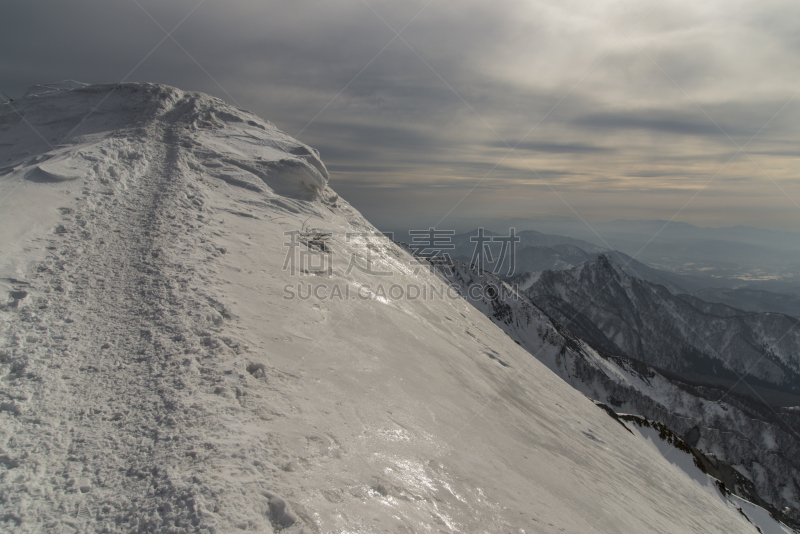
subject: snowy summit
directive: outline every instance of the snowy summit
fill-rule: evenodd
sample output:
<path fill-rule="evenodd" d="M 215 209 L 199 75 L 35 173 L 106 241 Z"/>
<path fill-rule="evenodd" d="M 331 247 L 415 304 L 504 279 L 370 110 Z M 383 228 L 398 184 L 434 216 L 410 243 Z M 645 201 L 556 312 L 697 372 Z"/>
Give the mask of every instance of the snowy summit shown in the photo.
<path fill-rule="evenodd" d="M 328 186 L 328 174 L 317 152 L 255 116 L 207 95 L 151 84 L 95 85 L 64 82 L 34 88 L 23 98 L 0 106 L 0 441 L 0 530 L 11 532 L 274 532 L 299 533 L 392 532 L 755 533 L 758 521 L 765 532 L 790 532 L 753 507 L 726 497 L 706 474 L 690 472 L 683 451 L 665 452 L 658 435 L 614 419 L 554 373 L 471 304 L 449 289 L 449 282 L 383 236 Z M 567 344 L 544 314 L 531 313 L 540 341 L 523 340 L 555 357 Z M 426 288 L 426 297 L 410 298 L 413 288 Z"/>

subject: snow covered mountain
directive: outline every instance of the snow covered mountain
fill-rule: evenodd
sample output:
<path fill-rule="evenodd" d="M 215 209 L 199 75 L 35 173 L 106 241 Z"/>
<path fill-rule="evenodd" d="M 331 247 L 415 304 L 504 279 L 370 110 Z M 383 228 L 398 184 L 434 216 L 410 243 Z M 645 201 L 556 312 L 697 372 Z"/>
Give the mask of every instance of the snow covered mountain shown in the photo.
<path fill-rule="evenodd" d="M 606 256 L 567 271 L 538 273 L 519 277 L 521 291 L 531 306 L 536 305 L 600 352 L 597 356 L 576 356 L 551 367 L 576 387 L 619 411 L 638 414 L 664 423 L 702 449 L 736 466 L 756 484 L 759 493 L 779 508 L 790 506 L 797 514 L 800 441 L 797 437 L 800 420 L 792 406 L 798 405 L 796 369 L 796 319 L 780 314 L 759 314 L 710 303 L 686 295 L 674 296 L 664 288 L 629 276 Z M 746 384 L 737 378 L 747 371 Z"/>
<path fill-rule="evenodd" d="M 596 246 L 584 241 L 565 236 L 545 234 L 530 229 L 514 234 L 520 239 L 515 248 L 513 260 L 509 248 L 496 241 L 491 241 L 483 245 L 488 260 L 484 266 L 485 269 L 495 271 L 494 266 L 499 267 L 498 274 L 504 275 L 508 265 L 513 264 L 513 272 L 519 274 L 549 270 L 563 270 L 570 269 L 586 261 L 594 261 L 601 255 L 606 254 L 612 257 L 623 269 L 629 275 L 667 287 L 670 291 L 677 294 L 705 287 L 696 285 L 696 281 L 668 272 L 652 268 L 621 252 Z M 475 251 L 480 249 L 476 244 L 479 230 L 452 236 L 452 250 L 441 249 L 441 252 L 448 252 L 451 257 L 468 264 L 472 262 Z M 485 237 L 499 236 L 497 232 L 482 230 Z"/>
<path fill-rule="evenodd" d="M 485 315 L 456 294 L 440 274 L 433 273 L 380 234 L 328 186 L 328 174 L 317 153 L 259 118 L 208 96 L 150 84 L 85 86 L 74 82 L 45 86 L 0 107 L 0 287 L 8 298 L 0 309 L 0 529 L 15 532 L 498 532 L 748 532 L 788 530 L 745 502 L 733 500 L 707 479 L 700 480 L 662 450 L 663 439 L 620 424 L 531 355 Z M 540 330 L 525 335 L 557 359 L 556 327 L 533 307 Z"/>
<path fill-rule="evenodd" d="M 777 413 L 763 403 L 712 387 L 697 387 L 675 379 L 672 375 L 632 358 L 606 355 L 595 350 L 564 327 L 553 322 L 522 293 L 485 271 L 455 262 L 442 271 L 460 288 L 465 299 L 481 310 L 513 339 L 573 387 L 606 406 L 609 413 L 616 417 L 616 412 L 640 416 L 664 426 L 671 433 L 676 432 L 685 449 L 692 448 L 694 456 L 710 467 L 709 471 L 739 497 L 758 503 L 790 523 L 797 524 L 800 444 L 793 429 L 800 424 L 799 414 L 793 409 Z M 494 291 L 475 291 L 483 287 L 495 287 Z"/>
<path fill-rule="evenodd" d="M 601 256 L 597 261 L 585 263 L 571 270 L 543 272 L 525 291 L 534 303 L 581 338 L 606 353 L 633 358 L 674 374 L 690 382 L 731 387 L 738 382 L 741 375 L 747 374 L 759 393 L 777 406 L 800 404 L 800 329 L 796 328 L 797 319 L 782 314 L 745 312 L 722 304 L 711 304 L 696 298 L 677 297 L 663 287 L 629 276 L 609 256 Z M 744 395 L 750 394 L 747 388 L 738 388 Z"/>

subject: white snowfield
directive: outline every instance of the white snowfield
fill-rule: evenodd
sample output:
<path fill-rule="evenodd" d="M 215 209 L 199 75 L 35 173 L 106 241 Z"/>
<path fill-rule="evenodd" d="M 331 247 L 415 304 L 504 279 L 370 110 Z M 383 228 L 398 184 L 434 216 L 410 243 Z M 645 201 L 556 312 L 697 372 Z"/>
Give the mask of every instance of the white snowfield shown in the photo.
<path fill-rule="evenodd" d="M 0 532 L 151 532 L 422 533 L 429 532 L 710 533 L 757 532 L 742 514 L 556 376 L 471 305 L 452 293 L 408 299 L 408 286 L 442 289 L 445 280 L 419 268 L 412 257 L 384 237 L 327 186 L 328 175 L 316 152 L 257 117 L 206 95 L 148 84 L 86 86 L 68 83 L 43 88 L 0 108 L 0 301 L 8 300 L 0 310 Z M 302 268 L 307 258 L 331 260 L 331 273 Z M 332 252 L 309 255 L 305 241 Z M 287 255 L 292 238 L 301 243 L 288 260 Z M 353 253 L 361 267 L 347 270 Z M 318 289 L 307 299 L 308 283 Z"/>

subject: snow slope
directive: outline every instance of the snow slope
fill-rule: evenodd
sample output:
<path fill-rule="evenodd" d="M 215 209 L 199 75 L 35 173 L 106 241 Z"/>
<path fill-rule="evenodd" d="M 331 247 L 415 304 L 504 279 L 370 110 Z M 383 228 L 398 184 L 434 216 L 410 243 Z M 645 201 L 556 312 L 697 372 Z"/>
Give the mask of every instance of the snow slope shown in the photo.
<path fill-rule="evenodd" d="M 703 452 L 739 470 L 751 484 L 730 479 L 726 482 L 738 495 L 771 509 L 786 522 L 797 526 L 797 516 L 800 472 L 797 461 L 800 456 L 797 438 L 789 425 L 797 421 L 796 410 L 789 410 L 776 415 L 768 406 L 737 395 L 722 396 L 726 391 L 705 387 L 694 387 L 672 379 L 664 372 L 635 359 L 601 354 L 560 324 L 554 322 L 527 298 L 524 289 L 519 293 L 486 271 L 455 261 L 443 272 L 462 289 L 460 293 L 531 354 L 577 390 L 619 412 L 638 415 L 665 425 Z M 503 291 L 477 292 L 472 288 L 493 286 Z M 726 470 L 715 468 L 718 475 Z M 519 277 L 523 285 L 527 278 Z M 531 273 L 534 281 L 537 273 Z"/>
<path fill-rule="evenodd" d="M 683 449 L 688 445 L 662 426 L 634 416 L 623 416 L 622 422 L 634 434 L 660 453 L 671 463 L 682 470 L 704 488 L 707 492 L 738 512 L 756 527 L 762 534 L 792 534 L 794 531 L 785 525 L 775 521 L 764 509 L 744 499 L 732 494 L 721 486 L 718 481 L 699 468 L 692 454 Z"/>
<path fill-rule="evenodd" d="M 620 425 L 521 348 L 482 313 L 451 292 L 424 298 L 393 298 L 390 285 L 440 288 L 445 282 L 386 239 L 327 186 L 328 175 L 316 152 L 252 115 L 205 95 L 145 84 L 86 86 L 65 83 L 0 107 L 0 284 L 8 299 L 0 311 L 0 530 L 18 532 L 576 532 L 755 532 L 753 525 Z M 290 231 L 330 252 L 331 274 L 313 269 L 284 270 Z M 384 278 L 348 266 L 353 255 L 372 270 L 394 272 Z M 318 296 L 289 298 L 298 284 L 316 287 Z M 335 298 L 334 286 L 346 291 L 347 298 Z"/>

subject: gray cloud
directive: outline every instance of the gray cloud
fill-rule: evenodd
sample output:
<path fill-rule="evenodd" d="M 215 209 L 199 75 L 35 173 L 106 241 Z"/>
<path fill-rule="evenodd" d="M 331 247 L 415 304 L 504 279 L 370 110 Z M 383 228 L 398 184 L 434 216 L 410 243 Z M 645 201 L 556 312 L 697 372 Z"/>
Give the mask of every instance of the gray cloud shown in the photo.
<path fill-rule="evenodd" d="M 576 125 L 603 130 L 623 129 L 636 130 L 650 130 L 656 132 L 681 135 L 704 136 L 717 136 L 733 131 L 729 125 L 719 127 L 708 119 L 702 121 L 703 117 L 697 117 L 692 116 L 676 117 L 674 113 L 624 112 L 620 113 L 604 113 L 594 114 L 582 117 L 575 121 Z M 756 132 L 757 128 L 753 126 L 752 133 Z"/>
<path fill-rule="evenodd" d="M 711 182 L 683 213 L 687 221 L 708 223 L 713 212 L 718 224 L 740 223 L 741 201 L 756 191 L 781 206 L 787 201 L 772 179 L 799 200 L 797 152 L 800 99 L 771 119 L 800 87 L 800 42 L 796 30 L 800 21 L 800 4 L 789 1 L 704 2 L 589 2 L 465 2 L 430 4 L 402 34 L 412 49 L 394 35 L 381 18 L 398 31 L 429 2 L 368 0 L 378 16 L 362 0 L 274 2 L 206 0 L 173 35 L 214 79 L 167 39 L 131 76 L 131 81 L 151 81 L 204 91 L 244 106 L 319 149 L 332 174 L 332 185 L 370 218 L 385 224 L 442 215 L 478 184 L 452 215 L 504 216 L 574 215 L 549 187 L 588 218 L 632 218 L 643 211 L 668 218 L 711 178 Z M 96 83 L 120 81 L 165 36 L 133 1 L 41 1 L 7 3 L 0 21 L 0 89 L 19 97 L 29 85 L 67 78 Z M 169 31 L 197 4 L 196 0 L 138 0 Z M 764 226 L 786 227 L 791 218 L 762 199 L 753 209 Z M 756 163 L 735 150 L 757 134 L 747 149 Z M 519 146 L 510 154 L 506 143 Z"/>
<path fill-rule="evenodd" d="M 590 144 L 574 142 L 557 143 L 551 142 L 541 142 L 525 141 L 518 144 L 511 142 L 510 146 L 499 142 L 492 143 L 492 147 L 507 148 L 513 147 L 517 150 L 562 154 L 576 154 L 597 153 L 613 151 L 615 148 L 604 147 Z"/>

